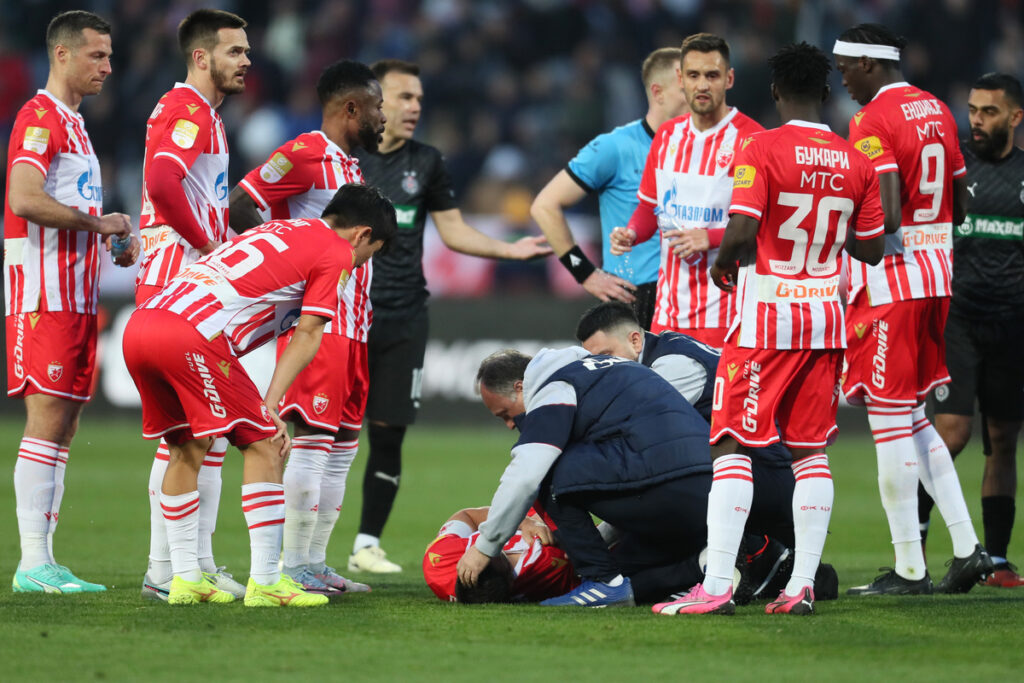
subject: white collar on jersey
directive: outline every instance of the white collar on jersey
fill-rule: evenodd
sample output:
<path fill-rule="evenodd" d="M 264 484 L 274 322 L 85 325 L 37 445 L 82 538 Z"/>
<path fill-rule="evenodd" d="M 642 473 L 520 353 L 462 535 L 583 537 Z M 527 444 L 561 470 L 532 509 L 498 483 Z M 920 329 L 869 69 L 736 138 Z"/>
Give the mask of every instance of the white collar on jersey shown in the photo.
<path fill-rule="evenodd" d="M 849 42 L 838 40 L 834 43 L 833 54 L 839 56 L 853 57 L 857 58 L 862 57 L 866 57 L 883 60 L 899 61 L 900 57 L 900 50 L 894 46 Z"/>
<path fill-rule="evenodd" d="M 198 89 L 191 85 L 183 82 L 177 82 L 174 84 L 174 88 L 185 88 L 193 90 L 198 96 L 212 108 L 212 106 L 209 101 L 203 95 Z"/>
<path fill-rule="evenodd" d="M 52 93 L 45 89 L 38 89 L 37 93 L 45 96 L 53 102 L 56 107 L 64 111 L 67 115 L 81 119 L 83 118 L 80 113 L 72 109 L 58 98 Z"/>
<path fill-rule="evenodd" d="M 717 133 L 731 122 L 738 112 L 738 110 L 735 106 L 731 106 L 727 114 L 715 125 L 703 131 L 698 130 L 693 124 L 692 114 L 689 114 L 690 118 L 690 129 L 695 136 L 700 137 L 706 137 Z"/>
<path fill-rule="evenodd" d="M 827 124 L 810 122 L 802 120 L 794 119 L 795 120 L 790 120 L 782 125 L 791 125 L 801 127 L 807 127 L 822 130 L 827 132 L 831 132 L 831 128 Z"/>
<path fill-rule="evenodd" d="M 888 90 L 903 87 L 908 87 L 911 85 L 905 81 L 901 81 L 899 82 L 893 83 L 883 86 L 877 91 L 875 95 L 872 99 L 873 100 L 880 96 L 884 92 Z"/>

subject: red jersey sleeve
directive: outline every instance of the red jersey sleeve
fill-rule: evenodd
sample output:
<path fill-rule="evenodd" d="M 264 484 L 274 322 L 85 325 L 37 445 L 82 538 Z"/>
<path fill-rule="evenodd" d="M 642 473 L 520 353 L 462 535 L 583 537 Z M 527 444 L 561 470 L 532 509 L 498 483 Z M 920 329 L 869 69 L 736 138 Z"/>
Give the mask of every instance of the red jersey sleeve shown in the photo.
<path fill-rule="evenodd" d="M 863 109 L 851 119 L 849 130 L 849 140 L 859 152 L 865 156 L 875 169 L 876 173 L 899 172 L 899 167 L 894 152 L 894 141 L 890 132 L 883 119 L 875 115 L 877 108 L 874 112 Z"/>
<path fill-rule="evenodd" d="M 351 246 L 343 239 L 335 238 L 337 243 L 331 246 L 325 245 L 323 256 L 317 260 L 306 281 L 306 287 L 303 297 L 301 313 L 315 315 L 330 319 L 334 318 L 340 302 L 340 295 L 353 270 L 355 255 Z"/>
<path fill-rule="evenodd" d="M 66 133 L 59 119 L 53 111 L 39 107 L 33 107 L 30 103 L 19 112 L 11 137 L 10 154 L 12 158 L 11 166 L 20 163 L 27 163 L 38 169 L 46 178 L 52 161 L 64 144 Z"/>
<path fill-rule="evenodd" d="M 878 175 L 870 165 L 855 157 L 851 157 L 861 170 L 861 193 L 859 200 L 855 200 L 856 208 L 851 220 L 854 231 L 854 237 L 859 240 L 865 240 L 874 238 L 884 234 L 884 214 L 881 202 Z"/>
<path fill-rule="evenodd" d="M 208 147 L 213 129 L 213 123 L 208 105 L 198 100 L 198 96 L 194 103 L 184 100 L 174 105 L 165 113 L 166 123 L 159 139 L 155 141 L 153 159 L 164 157 L 171 159 L 187 173 L 200 154 Z"/>
<path fill-rule="evenodd" d="M 768 173 L 760 150 L 764 142 L 762 136 L 756 135 L 747 137 L 740 145 L 740 149 L 736 155 L 733 179 L 733 190 L 729 213 L 747 215 L 759 221 L 763 218 L 768 203 Z"/>
<path fill-rule="evenodd" d="M 659 158 L 671 128 L 668 124 L 673 123 L 676 119 L 672 119 L 660 127 L 656 133 L 649 150 L 637 195 L 640 201 L 650 205 L 657 205 L 657 180 L 656 173 L 659 163 Z"/>
<path fill-rule="evenodd" d="M 423 558 L 422 567 L 425 581 L 434 594 L 441 600 L 448 602 L 455 601 L 455 587 L 457 579 L 457 564 L 467 549 L 468 539 L 455 535 L 442 535 L 435 539 L 427 548 Z"/>
<path fill-rule="evenodd" d="M 249 172 L 239 184 L 254 201 L 261 210 L 266 211 L 271 205 L 307 191 L 314 186 L 317 173 L 322 173 L 322 151 L 314 147 L 310 142 L 301 140 L 301 136 L 280 146 L 263 165 Z"/>

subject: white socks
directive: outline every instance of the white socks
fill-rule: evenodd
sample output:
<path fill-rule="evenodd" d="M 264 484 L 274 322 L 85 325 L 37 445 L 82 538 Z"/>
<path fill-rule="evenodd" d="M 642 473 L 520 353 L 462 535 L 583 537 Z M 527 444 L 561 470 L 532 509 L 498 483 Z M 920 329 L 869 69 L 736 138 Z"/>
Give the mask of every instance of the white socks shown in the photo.
<path fill-rule="evenodd" d="M 280 578 L 278 567 L 281 551 L 285 510 L 285 499 L 283 485 L 266 482 L 259 482 L 242 485 L 242 507 L 250 535 L 251 557 L 250 577 L 258 584 L 269 585 L 277 583 Z"/>
<path fill-rule="evenodd" d="M 67 450 L 60 448 L 58 444 L 24 436 L 20 444 L 14 472 L 14 483 L 18 524 L 21 546 L 20 568 L 25 570 L 54 562 L 49 541 L 56 526 L 61 496 L 55 494 L 57 487 L 63 494 L 63 472 L 67 457 Z M 58 483 L 58 467 L 60 471 Z"/>
<path fill-rule="evenodd" d="M 911 580 L 920 580 L 925 576 L 926 568 L 920 542 L 917 506 L 917 485 L 919 473 L 918 454 L 912 434 L 911 408 L 907 406 L 887 407 L 869 404 L 867 408 L 869 422 L 876 447 L 880 496 L 888 519 L 895 553 L 895 570 L 901 577 Z"/>
<path fill-rule="evenodd" d="M 285 567 L 292 568 L 304 566 L 309 563 L 310 542 L 317 521 L 321 484 L 334 436 L 328 434 L 293 437 L 291 453 L 283 477 L 283 488 L 286 504 L 283 532 L 283 558 Z"/>
<path fill-rule="evenodd" d="M 198 490 L 178 495 L 170 495 L 160 492 L 160 503 L 165 524 L 173 573 L 191 582 L 198 582 L 202 577 L 197 555 L 197 540 L 200 496 Z"/>
<path fill-rule="evenodd" d="M 342 442 L 333 442 L 320 487 L 320 495 L 315 527 L 310 541 L 308 558 L 310 567 L 321 572 L 326 562 L 326 550 L 331 534 L 340 515 L 346 489 L 347 476 L 358 449 L 358 440 Z"/>
<path fill-rule="evenodd" d="M 753 493 L 753 484 L 750 458 L 744 455 L 732 454 L 716 458 L 713 462 L 713 481 L 708 499 L 707 518 L 708 534 L 707 567 L 703 584 L 705 592 L 713 596 L 723 595 L 731 588 L 736 557 L 749 512 Z"/>
<path fill-rule="evenodd" d="M 201 568 L 205 572 L 213 573 L 217 571 L 212 548 L 212 537 L 215 532 L 222 486 L 221 472 L 228 444 L 227 438 L 217 437 L 206 454 L 198 475 L 198 489 L 200 497 L 198 536 L 198 556 Z"/>
<path fill-rule="evenodd" d="M 913 438 L 919 457 L 919 476 L 924 487 L 934 500 L 947 525 L 952 539 L 954 555 L 962 558 L 970 555 L 978 542 L 963 495 L 958 476 L 950 452 L 936 430 L 925 415 L 925 407 L 922 403 L 913 410 Z"/>
<path fill-rule="evenodd" d="M 166 442 L 161 439 L 152 464 L 148 487 L 151 516 L 150 517 L 150 541 L 149 562 L 147 572 L 150 581 L 160 584 L 170 580 L 173 575 L 167 536 L 167 531 L 160 499 L 163 479 L 169 462 L 169 451 Z"/>
<path fill-rule="evenodd" d="M 815 575 L 826 539 L 834 495 L 833 483 L 826 454 L 820 453 L 802 459 L 793 463 L 792 468 L 796 479 L 792 504 L 795 538 L 795 556 L 792 574 L 784 592 L 791 597 L 797 595 L 806 587 L 813 587 Z"/>

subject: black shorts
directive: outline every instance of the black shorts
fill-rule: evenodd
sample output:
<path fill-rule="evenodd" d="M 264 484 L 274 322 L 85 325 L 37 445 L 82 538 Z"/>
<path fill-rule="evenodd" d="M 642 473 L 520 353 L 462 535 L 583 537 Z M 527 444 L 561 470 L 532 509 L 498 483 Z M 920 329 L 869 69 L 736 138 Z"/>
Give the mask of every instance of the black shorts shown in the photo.
<path fill-rule="evenodd" d="M 637 285 L 634 293 L 635 299 L 632 306 L 642 329 L 646 330 L 650 330 L 653 317 L 656 300 L 657 288 L 657 281 Z"/>
<path fill-rule="evenodd" d="M 368 354 L 369 390 L 366 411 L 366 419 L 372 422 L 381 422 L 393 426 L 407 426 L 414 422 L 420 403 L 422 383 L 422 371 L 429 327 L 427 309 L 423 309 L 411 319 L 374 320 L 369 332 L 367 350 Z"/>
<path fill-rule="evenodd" d="M 951 382 L 934 390 L 935 412 L 940 414 L 973 415 L 976 398 L 982 415 L 1001 420 L 1014 421 L 1024 419 L 1024 363 L 1017 345 L 1024 339 L 1024 320 L 993 322 L 966 319 L 951 312 L 945 327 L 946 362 Z"/>

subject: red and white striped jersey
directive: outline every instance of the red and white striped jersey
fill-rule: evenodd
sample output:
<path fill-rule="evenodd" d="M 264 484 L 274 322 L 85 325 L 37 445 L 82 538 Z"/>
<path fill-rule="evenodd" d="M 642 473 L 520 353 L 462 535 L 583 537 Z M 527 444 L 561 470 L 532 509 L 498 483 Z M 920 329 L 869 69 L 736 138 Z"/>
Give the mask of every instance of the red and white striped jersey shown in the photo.
<path fill-rule="evenodd" d="M 864 157 L 826 125 L 792 120 L 781 127 L 755 134 L 742 142 L 737 155 L 732 202 L 728 213 L 747 215 L 759 221 L 755 262 L 740 269 L 737 291 L 739 316 L 728 334 L 740 347 L 772 349 L 845 349 L 844 317 L 839 292 L 842 253 L 851 224 L 857 240 L 871 239 L 884 234 L 884 218 L 879 195 L 877 175 Z"/>
<path fill-rule="evenodd" d="M 210 240 L 225 241 L 228 237 L 228 146 L 224 126 L 219 116 L 207 100 L 192 86 L 178 83 L 158 101 L 147 123 L 140 231 L 144 254 L 136 284 L 162 287 L 182 269 L 198 260 L 199 252 L 181 237 L 153 205 L 149 198 L 148 187 L 151 181 L 148 171 L 153 160 L 159 157 L 169 158 L 181 166 L 185 173 L 182 183 L 192 214 Z"/>
<path fill-rule="evenodd" d="M 4 250 L 5 303 L 7 315 L 41 311 L 59 311 L 95 314 L 97 310 L 99 265 L 101 236 L 97 233 L 53 228 L 36 224 L 14 215 L 5 195 Z M 9 143 L 7 162 L 7 178 L 15 164 L 29 164 L 44 174 L 44 191 L 58 202 L 94 216 L 102 215 L 102 187 L 98 160 L 84 126 L 83 118 L 47 91 L 41 90 L 18 111 Z"/>
<path fill-rule="evenodd" d="M 356 158 L 347 154 L 319 130 L 300 135 L 281 145 L 263 165 L 249 172 L 239 184 L 253 199 L 263 220 L 295 218 L 318 218 L 341 186 L 350 183 L 362 184 L 364 180 Z M 372 316 L 369 294 L 372 277 L 372 259 L 355 270 L 344 289 L 339 310 L 334 318 L 325 329 L 325 333 L 339 334 L 366 343 Z"/>
<path fill-rule="evenodd" d="M 661 251 L 654 322 L 661 327 L 677 330 L 700 328 L 728 328 L 734 317 L 732 297 L 718 289 L 709 278 L 709 269 L 717 254 L 717 248 L 692 256 L 685 261 L 674 255 L 663 233 L 668 230 L 701 228 L 706 229 L 724 228 L 728 221 L 727 211 L 731 195 L 735 149 L 743 139 L 764 128 L 732 107 L 728 114 L 714 127 L 700 132 L 693 126 L 690 113 L 670 120 L 658 129 L 649 152 L 637 196 L 642 201 L 654 206 L 661 237 Z"/>
<path fill-rule="evenodd" d="M 323 221 L 298 219 L 266 223 L 232 239 L 179 273 L 162 291 L 145 302 L 141 308 L 168 310 L 183 316 L 208 340 L 223 333 L 239 357 L 288 331 L 302 313 L 332 318 L 337 310 L 340 288 L 352 271 L 355 256 L 351 246 Z"/>
<path fill-rule="evenodd" d="M 951 296 L 952 260 L 953 178 L 966 174 L 965 163 L 959 147 L 956 122 L 946 105 L 931 94 L 901 81 L 881 88 L 872 100 L 851 118 L 849 139 L 872 163 L 877 173 L 898 172 L 900 177 L 902 214 L 900 231 L 887 236 L 883 261 L 875 266 L 847 259 L 851 303 L 864 291 L 871 306 L 912 299 Z"/>

